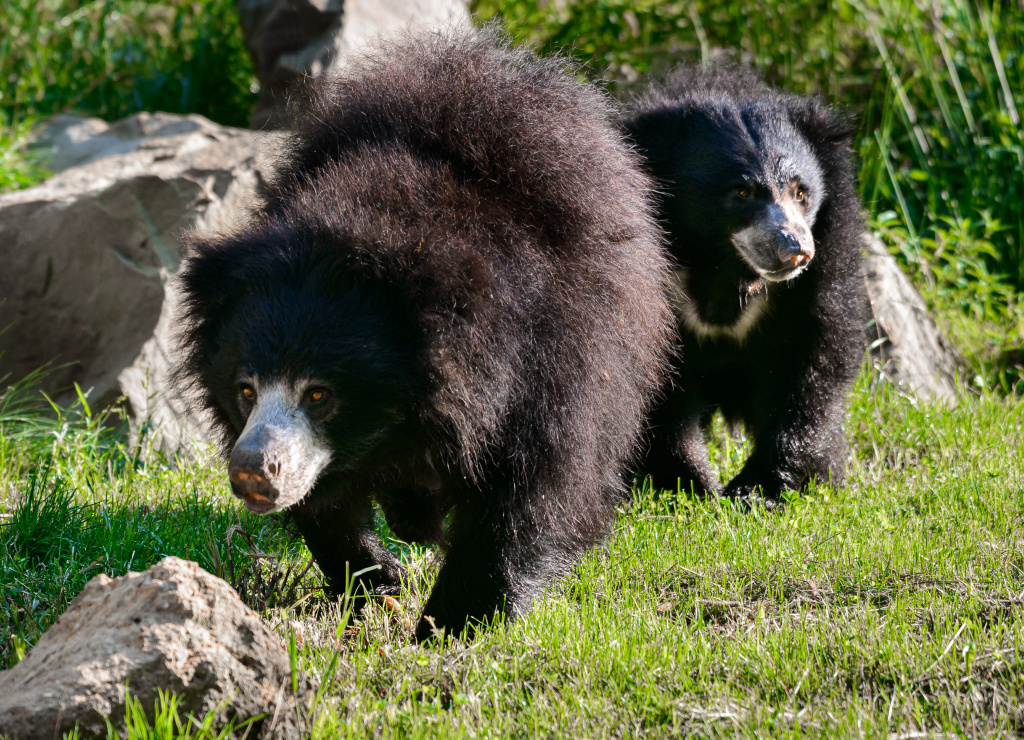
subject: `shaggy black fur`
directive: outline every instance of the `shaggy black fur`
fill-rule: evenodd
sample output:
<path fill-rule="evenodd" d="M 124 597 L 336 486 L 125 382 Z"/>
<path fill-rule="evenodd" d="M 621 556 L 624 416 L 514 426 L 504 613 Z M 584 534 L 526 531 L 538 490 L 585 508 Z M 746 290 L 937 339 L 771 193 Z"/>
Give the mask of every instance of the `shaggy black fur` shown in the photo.
<path fill-rule="evenodd" d="M 847 395 L 862 360 L 867 301 L 860 264 L 861 219 L 850 146 L 850 131 L 844 118 L 819 101 L 776 92 L 751 73 L 729 65 L 682 69 L 634 104 L 625 124 L 661 188 L 660 214 L 669 232 L 671 253 L 680 266 L 675 294 L 683 358 L 665 398 L 651 416 L 652 440 L 640 470 L 651 475 L 657 487 L 720 493 L 722 486 L 710 465 L 703 435 L 712 413 L 719 408 L 730 422 L 742 422 L 754 441 L 754 450 L 740 473 L 724 489 L 729 496 L 750 496 L 759 488 L 767 500 L 777 499 L 783 490 L 803 488 L 811 478 L 841 484 L 846 447 L 842 427 Z M 764 280 L 739 253 L 733 236 L 756 222 L 802 188 L 799 204 L 811 229 L 815 254 L 804 271 L 786 282 Z"/>
<path fill-rule="evenodd" d="M 445 559 L 417 630 L 420 640 L 431 634 L 430 621 L 455 633 L 497 613 L 512 617 L 528 608 L 533 597 L 605 534 L 624 490 L 623 475 L 665 368 L 674 324 L 664 291 L 670 273 L 647 195 L 650 185 L 617 129 L 605 97 L 574 79 L 559 61 L 541 60 L 486 33 L 472 35 L 444 34 L 393 44 L 354 64 L 344 78 L 319 84 L 298 127 L 298 139 L 249 228 L 224 236 L 192 236 L 180 279 L 185 308 L 181 381 L 212 415 L 229 451 L 246 421 L 237 386 L 240 371 L 259 377 L 317 376 L 331 389 L 333 415 L 317 422 L 337 455 L 306 498 L 288 510 L 334 590 L 342 590 L 347 572 L 380 565 L 362 581 L 376 593 L 395 593 L 404 571 L 372 532 L 372 502 L 378 501 L 390 526 L 404 539 L 442 543 Z"/>

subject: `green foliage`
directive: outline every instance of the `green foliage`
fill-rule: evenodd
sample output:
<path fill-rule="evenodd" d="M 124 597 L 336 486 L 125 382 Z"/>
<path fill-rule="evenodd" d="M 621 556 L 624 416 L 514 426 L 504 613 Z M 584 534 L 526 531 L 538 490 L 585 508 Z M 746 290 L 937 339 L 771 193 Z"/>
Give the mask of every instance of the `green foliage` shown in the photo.
<path fill-rule="evenodd" d="M 0 193 L 35 186 L 49 174 L 38 158 L 25 150 L 32 122 L 28 120 L 9 127 L 0 126 Z"/>
<path fill-rule="evenodd" d="M 24 147 L 32 122 L 58 112 L 74 112 L 114 120 L 142 110 L 199 113 L 223 124 L 247 126 L 256 83 L 251 61 L 244 46 L 234 3 L 230 0 L 169 0 L 157 3 L 146 0 L 6 0 L 0 8 L 0 193 L 36 185 L 47 176 L 43 161 Z"/>
<path fill-rule="evenodd" d="M 986 259 L 995 270 L 1005 273 L 1018 289 L 1024 289 L 1024 212 L 1018 207 L 1024 196 L 1024 130 L 1019 123 L 1024 97 L 1024 17 L 1015 10 L 1001 11 L 999 5 L 976 7 L 968 2 L 950 2 L 940 6 L 942 13 L 922 14 L 914 5 L 891 1 L 866 16 L 876 30 L 869 34 L 883 61 L 863 123 L 879 135 L 862 146 L 864 195 L 869 203 L 882 203 L 899 210 L 912 239 L 945 230 L 947 221 L 983 221 L 994 252 Z M 895 181 L 886 168 L 896 168 Z M 907 196 L 901 204 L 897 188 Z"/>
<path fill-rule="evenodd" d="M 990 237 L 998 225 L 981 221 L 943 217 L 947 228 L 935 230 L 926 236 L 912 237 L 894 212 L 882 212 L 871 221 L 875 229 L 905 264 L 945 334 L 961 352 L 972 375 L 967 379 L 974 388 L 991 388 L 1020 397 L 1024 392 L 1024 295 L 1014 290 L 1001 274 L 992 272 L 991 264 L 997 250 Z"/>
<path fill-rule="evenodd" d="M 47 174 L 38 157 L 25 150 L 25 138 L 33 121 L 62 111 L 114 120 L 142 110 L 201 114 L 226 125 L 247 126 L 257 87 L 251 60 L 245 48 L 233 0 L 5 0 L 0 6 L 0 193 L 38 184 Z"/>
<path fill-rule="evenodd" d="M 110 121 L 144 109 L 201 114 L 223 124 L 245 126 L 254 97 L 250 90 L 255 81 L 232 0 L 166 0 L 158 3 L 145 0 L 6 0 L 0 13 L 0 111 L 7 121 L 68 111 L 96 115 Z"/>

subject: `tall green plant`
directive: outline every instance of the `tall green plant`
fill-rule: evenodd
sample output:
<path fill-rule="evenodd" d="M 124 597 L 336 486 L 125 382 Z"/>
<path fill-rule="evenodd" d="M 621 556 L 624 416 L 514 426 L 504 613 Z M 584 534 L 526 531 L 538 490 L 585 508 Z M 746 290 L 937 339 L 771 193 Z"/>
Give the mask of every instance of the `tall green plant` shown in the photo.
<path fill-rule="evenodd" d="M 242 37 L 233 0 L 20 0 L 5 0 L 0 9 L 0 111 L 7 122 L 70 111 L 96 115 L 111 120 L 142 110 L 199 113 L 224 124 L 246 125 L 254 96 L 250 89 L 256 83 Z"/>

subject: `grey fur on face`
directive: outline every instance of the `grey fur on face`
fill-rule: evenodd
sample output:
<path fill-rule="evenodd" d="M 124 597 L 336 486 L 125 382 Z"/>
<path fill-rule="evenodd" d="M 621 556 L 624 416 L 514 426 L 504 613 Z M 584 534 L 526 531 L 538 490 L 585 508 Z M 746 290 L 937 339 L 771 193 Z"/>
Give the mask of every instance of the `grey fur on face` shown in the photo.
<path fill-rule="evenodd" d="M 247 422 L 231 453 L 229 464 L 229 473 L 233 493 L 251 510 L 258 513 L 268 513 L 285 509 L 302 500 L 310 491 L 331 460 L 331 448 L 328 441 L 319 434 L 316 427 L 302 407 L 302 400 L 312 384 L 309 380 L 290 382 L 278 380 L 262 385 L 257 378 L 243 380 L 243 387 L 251 389 L 255 397 Z"/>

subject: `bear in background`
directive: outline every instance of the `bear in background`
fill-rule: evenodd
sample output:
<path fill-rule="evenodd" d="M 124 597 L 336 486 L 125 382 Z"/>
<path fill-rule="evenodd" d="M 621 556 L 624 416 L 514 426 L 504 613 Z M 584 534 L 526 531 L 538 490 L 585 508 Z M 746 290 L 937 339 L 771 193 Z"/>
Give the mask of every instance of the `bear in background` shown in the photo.
<path fill-rule="evenodd" d="M 386 44 L 351 65 L 343 78 L 316 83 L 294 144 L 248 226 L 230 234 L 192 234 L 178 282 L 183 299 L 179 387 L 209 412 L 221 434 L 233 492 L 254 512 L 284 511 L 293 519 L 333 591 L 341 593 L 352 575 L 372 594 L 398 593 L 405 571 L 373 531 L 375 502 L 393 531 L 405 540 L 442 545 L 444 560 L 415 634 L 422 641 L 439 628 L 458 634 L 499 613 L 515 619 L 545 587 L 606 534 L 627 488 L 624 482 L 648 411 L 666 369 L 674 324 L 666 292 L 670 270 L 648 195 L 651 185 L 632 154 L 603 95 L 578 81 L 556 60 L 541 60 L 486 31 L 470 35 L 438 34 Z"/>
<path fill-rule="evenodd" d="M 861 269 L 860 241 L 863 230 L 850 145 L 851 132 L 844 118 L 819 101 L 774 91 L 751 72 L 731 65 L 680 69 L 633 104 L 624 124 L 660 187 L 660 213 L 677 267 L 672 296 L 682 343 L 673 379 L 650 419 L 651 441 L 638 471 L 651 476 L 655 487 L 719 494 L 723 488 L 709 462 L 703 431 L 719 408 L 730 423 L 742 422 L 755 444 L 743 470 L 723 490 L 731 497 L 761 497 L 770 505 L 787 489 L 801 489 L 813 478 L 841 486 L 846 446 L 842 428 L 848 393 L 862 361 L 868 302 Z"/>

